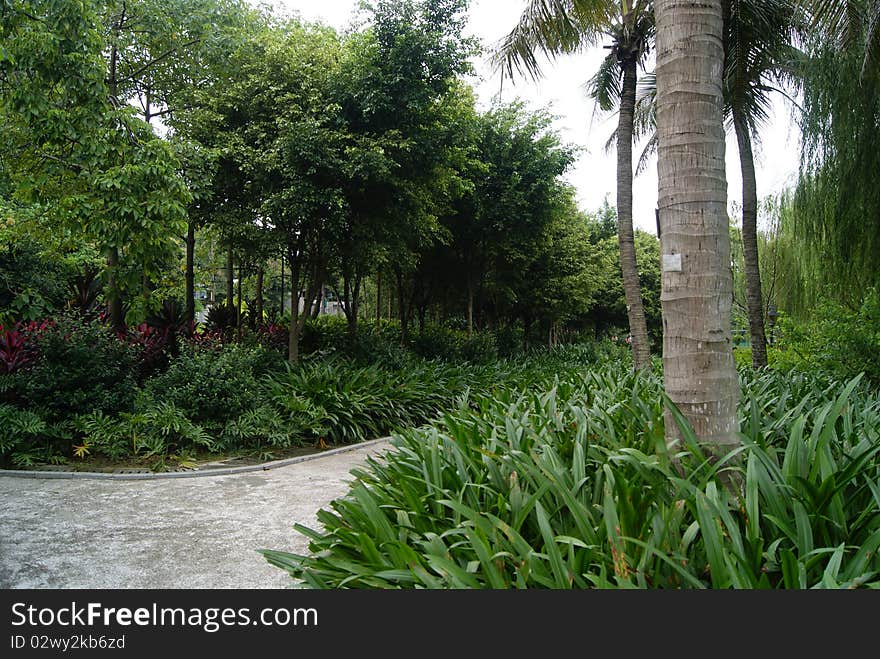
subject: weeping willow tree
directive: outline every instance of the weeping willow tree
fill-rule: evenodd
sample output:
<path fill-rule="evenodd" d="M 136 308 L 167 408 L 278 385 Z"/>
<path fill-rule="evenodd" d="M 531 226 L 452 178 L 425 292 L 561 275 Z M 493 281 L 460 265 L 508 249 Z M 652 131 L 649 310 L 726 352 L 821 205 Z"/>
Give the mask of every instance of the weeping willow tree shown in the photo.
<path fill-rule="evenodd" d="M 806 260 L 804 267 L 815 279 L 811 286 L 814 298 L 821 293 L 845 304 L 854 304 L 862 292 L 880 284 L 880 186 L 876 180 L 880 169 L 880 70 L 866 66 L 876 23 L 857 19 L 850 23 L 842 41 L 829 31 L 821 31 L 808 46 L 809 57 L 804 70 L 802 127 L 803 147 L 800 178 L 794 198 L 793 235 L 799 243 L 797 250 Z M 876 4 L 871 0 L 851 0 L 846 4 L 863 9 L 866 19 Z"/>

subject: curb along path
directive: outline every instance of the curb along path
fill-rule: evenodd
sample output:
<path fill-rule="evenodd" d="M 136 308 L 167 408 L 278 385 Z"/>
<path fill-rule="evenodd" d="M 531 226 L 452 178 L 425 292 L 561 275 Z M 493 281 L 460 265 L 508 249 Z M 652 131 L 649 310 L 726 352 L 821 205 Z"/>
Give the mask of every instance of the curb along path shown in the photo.
<path fill-rule="evenodd" d="M 307 551 L 307 540 L 292 528 L 294 522 L 316 527 L 315 513 L 346 492 L 351 479 L 350 470 L 389 446 L 387 438 L 275 463 L 202 472 L 181 472 L 169 474 L 97 474 L 50 472 L 0 472 L 0 588 L 114 588 L 186 589 L 193 588 L 285 588 L 294 583 L 285 572 L 268 564 L 257 549 L 274 549 L 303 553 Z"/>

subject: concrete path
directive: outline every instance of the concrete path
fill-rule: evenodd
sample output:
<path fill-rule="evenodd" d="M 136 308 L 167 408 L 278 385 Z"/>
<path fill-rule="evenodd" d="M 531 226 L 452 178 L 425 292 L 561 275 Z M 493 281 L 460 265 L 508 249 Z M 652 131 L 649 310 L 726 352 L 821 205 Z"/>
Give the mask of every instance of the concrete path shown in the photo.
<path fill-rule="evenodd" d="M 24 478 L 0 475 L 0 588 L 108 588 L 112 589 L 139 588 L 178 589 L 201 588 L 287 588 L 293 583 L 287 573 L 268 564 L 257 549 L 274 549 L 305 553 L 308 541 L 291 527 L 296 521 L 316 529 L 315 513 L 346 492 L 352 477 L 348 471 L 389 446 L 384 441 L 346 451 L 264 471 L 195 477 L 142 480 Z"/>

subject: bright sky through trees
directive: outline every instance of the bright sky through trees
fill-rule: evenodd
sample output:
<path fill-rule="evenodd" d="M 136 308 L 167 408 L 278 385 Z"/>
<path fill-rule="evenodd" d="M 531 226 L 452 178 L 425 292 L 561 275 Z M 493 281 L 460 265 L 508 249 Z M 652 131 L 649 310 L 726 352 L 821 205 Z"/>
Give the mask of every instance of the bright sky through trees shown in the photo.
<path fill-rule="evenodd" d="M 501 82 L 500 74 L 493 71 L 488 62 L 488 50 L 514 26 L 525 4 L 525 0 L 471 0 L 469 32 L 480 39 L 487 51 L 485 56 L 473 62 L 480 78 L 472 82 L 483 105 L 487 106 L 500 91 L 503 100 L 508 101 L 518 97 L 530 103 L 533 108 L 548 106 L 559 118 L 556 123 L 564 140 L 581 146 L 584 150 L 566 177 L 578 189 L 578 198 L 585 211 L 599 207 L 606 196 L 613 206 L 616 186 L 614 151 L 605 152 L 605 144 L 616 128 L 616 116 L 594 112 L 594 103 L 587 96 L 583 86 L 596 70 L 605 53 L 600 47 L 583 54 L 561 58 L 543 67 L 544 78 L 537 82 L 523 78 Z M 799 155 L 799 133 L 789 120 L 790 111 L 777 95 L 773 103 L 774 114 L 761 135 L 761 143 L 756 146 L 758 198 L 776 193 L 795 182 Z M 340 29 L 347 27 L 357 9 L 359 0 L 273 0 L 270 4 L 283 10 L 295 11 L 307 20 L 318 20 Z M 634 223 L 637 228 L 656 233 L 654 211 L 657 199 L 656 156 L 650 166 L 634 180 Z M 728 197 L 731 202 L 741 199 L 741 186 L 735 138 L 730 130 L 727 142 Z M 633 154 L 641 154 L 641 145 L 637 145 Z"/>

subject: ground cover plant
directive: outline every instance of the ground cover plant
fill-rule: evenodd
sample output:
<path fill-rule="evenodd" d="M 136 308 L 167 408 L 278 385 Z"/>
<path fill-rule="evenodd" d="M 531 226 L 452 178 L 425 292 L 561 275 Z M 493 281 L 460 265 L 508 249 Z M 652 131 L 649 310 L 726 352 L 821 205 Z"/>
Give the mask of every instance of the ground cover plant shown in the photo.
<path fill-rule="evenodd" d="M 822 375 L 742 372 L 744 393 L 739 411 L 743 448 L 721 464 L 705 459 L 692 433 L 673 452 L 665 449 L 662 390 L 658 376 L 633 374 L 624 365 L 564 373 L 531 390 L 499 389 L 443 415 L 441 422 L 396 434 L 393 449 L 358 471 L 348 494 L 319 513 L 320 529 L 295 526 L 310 539 L 308 555 L 264 550 L 268 562 L 288 571 L 299 585 L 318 588 L 842 588 L 880 587 L 880 395 L 856 378 L 842 382 Z M 684 417 L 675 420 L 687 430 Z"/>
<path fill-rule="evenodd" d="M 309 324 L 314 349 L 295 367 L 257 331 L 240 344 L 210 331 L 179 337 L 173 346 L 159 334 L 145 342 L 143 332 L 114 335 L 100 320 L 61 316 L 57 322 L 31 323 L 2 333 L 6 370 L 0 377 L 0 410 L 6 423 L 0 445 L 0 461 L 6 467 L 32 467 L 48 463 L 67 463 L 76 468 L 116 466 L 185 467 L 213 456 L 245 455 L 265 461 L 294 450 L 362 441 L 425 423 L 464 398 L 482 396 L 497 387 L 529 387 L 554 369 L 583 367 L 601 354 L 626 358 L 622 347 L 571 346 L 549 353 L 539 350 L 502 360 L 464 361 L 454 345 L 447 359 L 426 359 L 410 348 L 388 341 L 394 326 L 376 332 L 366 328 L 354 341 L 337 330 L 341 323 L 322 320 Z M 466 344 L 466 338 L 458 338 L 455 345 Z M 394 359 L 377 360 L 383 353 Z"/>

